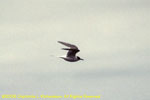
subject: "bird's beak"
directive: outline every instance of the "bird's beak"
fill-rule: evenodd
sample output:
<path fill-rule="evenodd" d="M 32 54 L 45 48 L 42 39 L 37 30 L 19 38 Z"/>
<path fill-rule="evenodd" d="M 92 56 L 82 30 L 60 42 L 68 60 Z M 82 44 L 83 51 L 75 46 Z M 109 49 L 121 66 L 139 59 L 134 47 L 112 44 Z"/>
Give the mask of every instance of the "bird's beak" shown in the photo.
<path fill-rule="evenodd" d="M 81 58 L 80 58 L 80 60 L 85 60 Z"/>

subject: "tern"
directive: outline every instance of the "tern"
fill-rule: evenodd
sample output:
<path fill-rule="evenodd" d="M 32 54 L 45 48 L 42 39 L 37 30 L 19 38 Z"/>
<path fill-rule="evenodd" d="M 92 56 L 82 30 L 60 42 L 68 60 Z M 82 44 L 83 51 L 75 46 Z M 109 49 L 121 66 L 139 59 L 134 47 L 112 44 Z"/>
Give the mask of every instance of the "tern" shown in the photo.
<path fill-rule="evenodd" d="M 60 41 L 58 41 L 58 43 L 62 44 L 70 48 L 62 48 L 62 50 L 68 50 L 67 55 L 64 57 L 59 57 L 69 62 L 75 62 L 80 60 L 84 60 L 78 56 L 76 56 L 76 52 L 77 53 L 80 51 L 77 46 L 72 44 Z"/>

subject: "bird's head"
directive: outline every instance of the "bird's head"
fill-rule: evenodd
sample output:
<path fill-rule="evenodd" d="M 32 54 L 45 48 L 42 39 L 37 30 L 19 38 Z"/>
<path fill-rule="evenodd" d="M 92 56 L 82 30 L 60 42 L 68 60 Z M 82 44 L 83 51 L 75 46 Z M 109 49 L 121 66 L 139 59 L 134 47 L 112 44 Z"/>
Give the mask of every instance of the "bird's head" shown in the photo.
<path fill-rule="evenodd" d="M 85 60 L 81 58 L 77 56 L 78 59 L 81 60 Z"/>

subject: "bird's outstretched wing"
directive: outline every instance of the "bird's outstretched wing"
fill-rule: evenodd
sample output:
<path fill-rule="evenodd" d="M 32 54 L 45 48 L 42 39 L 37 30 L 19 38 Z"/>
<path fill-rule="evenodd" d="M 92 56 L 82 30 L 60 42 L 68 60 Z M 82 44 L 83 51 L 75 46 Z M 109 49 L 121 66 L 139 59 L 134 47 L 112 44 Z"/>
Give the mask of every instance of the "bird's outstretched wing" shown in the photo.
<path fill-rule="evenodd" d="M 60 43 L 68 47 L 70 47 L 70 49 L 78 49 L 78 47 L 72 44 L 60 41 L 57 42 Z"/>
<path fill-rule="evenodd" d="M 67 57 L 73 57 L 77 54 L 76 53 L 80 51 L 77 46 L 76 46 L 72 44 L 60 41 L 57 42 L 60 43 L 68 47 L 71 47 L 69 48 L 63 48 L 63 50 L 68 50 Z"/>

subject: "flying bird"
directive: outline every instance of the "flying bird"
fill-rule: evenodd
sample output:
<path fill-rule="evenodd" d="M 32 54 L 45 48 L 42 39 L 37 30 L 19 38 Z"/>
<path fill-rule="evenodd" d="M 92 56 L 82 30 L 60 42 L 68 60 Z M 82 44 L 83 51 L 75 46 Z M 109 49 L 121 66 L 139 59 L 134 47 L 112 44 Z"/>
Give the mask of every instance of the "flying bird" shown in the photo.
<path fill-rule="evenodd" d="M 72 44 L 60 41 L 57 42 L 66 46 L 70 48 L 62 48 L 62 50 L 68 50 L 67 55 L 64 57 L 59 57 L 67 61 L 71 62 L 75 62 L 80 60 L 84 60 L 78 56 L 76 56 L 76 52 L 77 53 L 80 51 L 77 46 Z"/>

